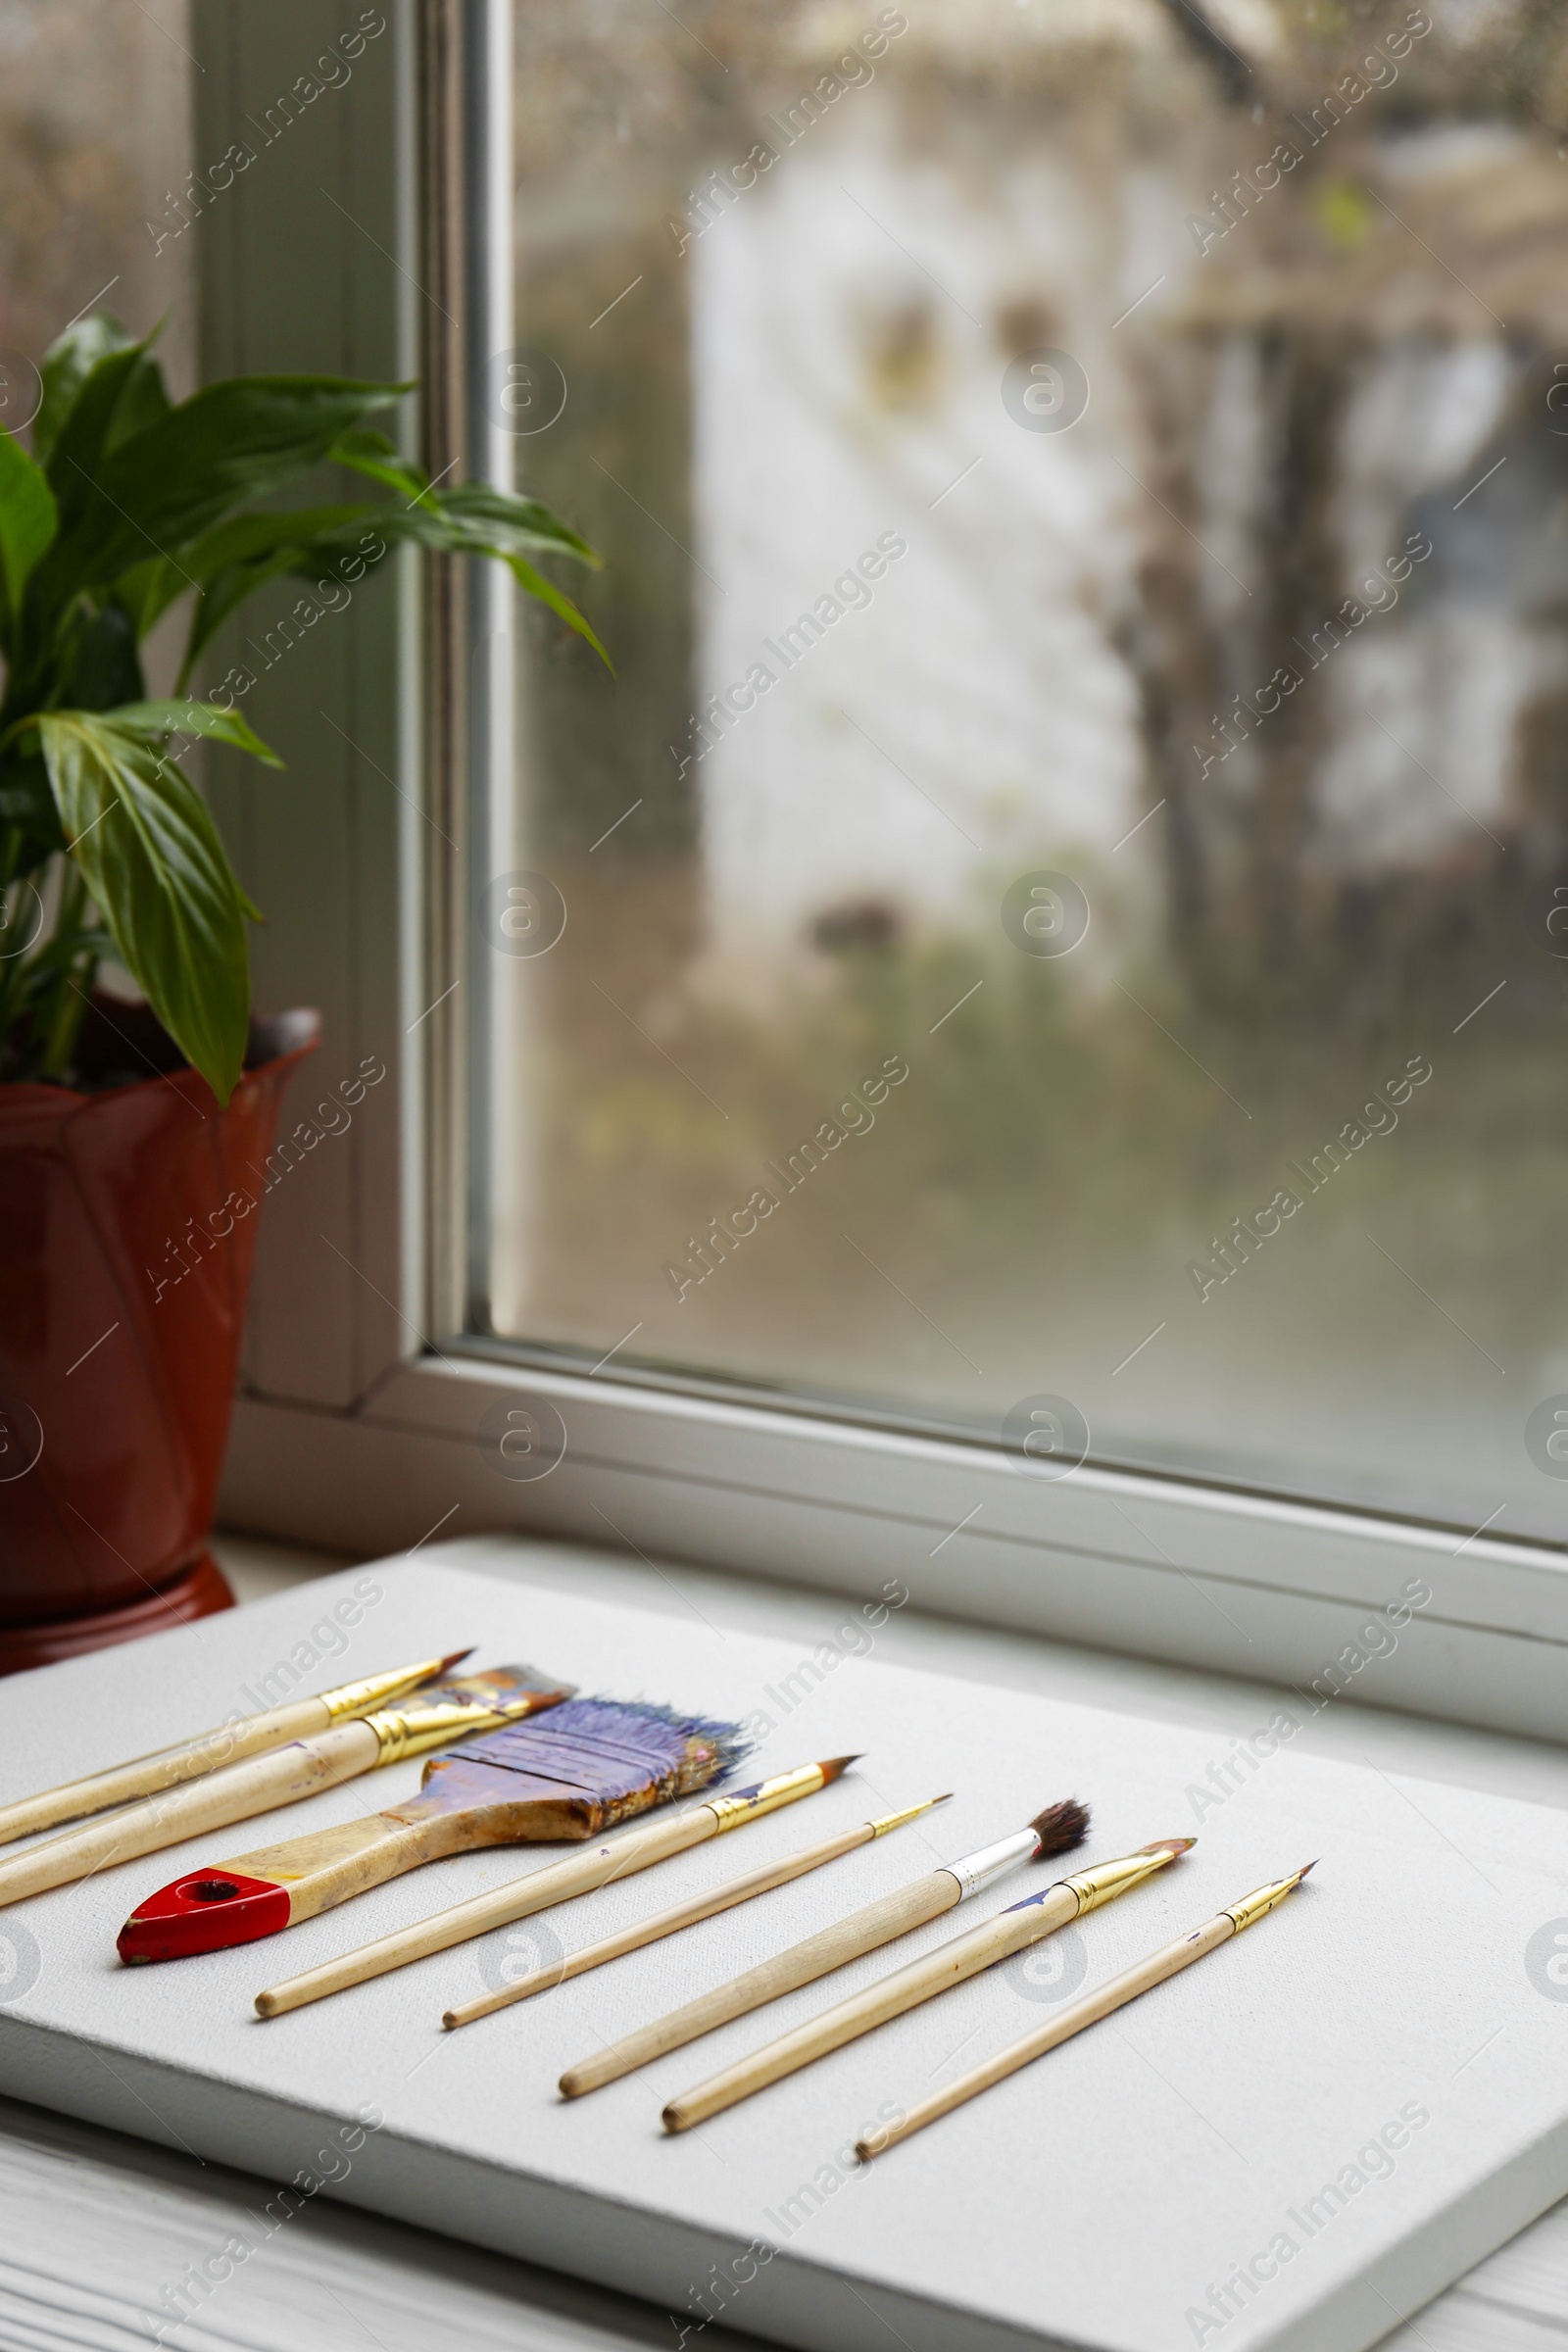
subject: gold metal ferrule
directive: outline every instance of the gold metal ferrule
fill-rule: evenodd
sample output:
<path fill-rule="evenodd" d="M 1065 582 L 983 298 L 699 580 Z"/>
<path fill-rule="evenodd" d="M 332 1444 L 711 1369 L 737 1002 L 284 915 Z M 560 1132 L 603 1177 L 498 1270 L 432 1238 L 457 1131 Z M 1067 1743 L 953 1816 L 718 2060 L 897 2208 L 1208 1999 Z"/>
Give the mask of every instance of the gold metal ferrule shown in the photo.
<path fill-rule="evenodd" d="M 1282 1880 L 1264 1885 L 1236 1904 L 1224 1907 L 1223 1915 L 1234 1921 L 1236 1933 L 1241 1933 L 1266 1916 L 1288 1898 L 1301 1883 L 1310 1868 L 1311 1864 Z"/>
<path fill-rule="evenodd" d="M 767 1780 L 749 1790 L 706 1800 L 708 1809 L 714 1815 L 718 1832 L 723 1833 L 819 1789 L 826 1785 L 820 1764 L 811 1763 Z"/>
<path fill-rule="evenodd" d="M 1064 1878 L 1058 1884 L 1070 1889 L 1078 1899 L 1079 1917 L 1120 1895 L 1188 1850 L 1195 1839 L 1168 1839 Z"/>
<path fill-rule="evenodd" d="M 441 1657 L 413 1666 L 366 1678 L 337 1687 L 321 1694 L 322 1703 L 327 1707 L 330 1721 L 334 1724 L 369 1713 L 414 1690 L 436 1675 L 445 1662 Z"/>
<path fill-rule="evenodd" d="M 489 1732 L 537 1712 L 539 1698 L 529 1697 L 491 1707 L 449 1701 L 424 1707 L 375 1712 L 364 1717 L 380 1741 L 379 1765 L 388 1765 L 466 1738 Z"/>
<path fill-rule="evenodd" d="M 873 1819 L 868 1825 L 874 1838 L 890 1833 L 937 1805 L 948 1800 L 946 1796 L 938 1796 L 921 1801 L 885 1816 Z"/>

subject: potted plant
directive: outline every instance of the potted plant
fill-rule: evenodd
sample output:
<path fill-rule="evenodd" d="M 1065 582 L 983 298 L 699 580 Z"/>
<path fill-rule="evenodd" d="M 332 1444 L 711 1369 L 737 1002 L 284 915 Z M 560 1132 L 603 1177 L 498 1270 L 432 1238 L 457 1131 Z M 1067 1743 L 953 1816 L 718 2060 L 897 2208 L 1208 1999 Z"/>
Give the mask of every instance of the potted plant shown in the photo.
<path fill-rule="evenodd" d="M 46 357 L 30 453 L 0 428 L 0 1672 L 42 1662 L 230 1604 L 206 1544 L 227 1426 L 261 1191 L 281 1086 L 317 1037 L 316 1015 L 251 1016 L 246 923 L 257 918 L 182 759 L 205 737 L 278 765 L 235 707 L 186 699 L 193 664 L 226 617 L 272 577 L 321 574 L 398 542 L 495 559 L 604 655 L 583 615 L 534 565 L 541 554 L 597 564 L 593 551 L 541 502 L 473 483 L 438 489 L 368 422 L 411 388 L 318 376 L 235 377 L 172 406 L 153 352 L 102 314 L 71 328 Z M 138 649 L 181 598 L 190 602 L 184 657 L 172 698 L 148 700 Z M 271 511 L 273 494 L 328 463 L 376 483 L 375 498 Z M 128 972 L 145 1003 L 128 1003 L 94 986 L 106 960 Z"/>

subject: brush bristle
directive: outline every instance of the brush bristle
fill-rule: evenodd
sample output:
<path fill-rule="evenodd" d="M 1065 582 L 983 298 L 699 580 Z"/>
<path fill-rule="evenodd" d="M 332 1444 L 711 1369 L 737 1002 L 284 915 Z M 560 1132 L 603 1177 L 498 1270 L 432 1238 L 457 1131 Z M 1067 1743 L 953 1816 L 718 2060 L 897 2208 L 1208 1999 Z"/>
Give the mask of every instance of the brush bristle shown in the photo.
<path fill-rule="evenodd" d="M 1301 1867 L 1297 1876 L 1298 1883 L 1316 1867 L 1316 1857 L 1314 1860 Z"/>
<path fill-rule="evenodd" d="M 860 1753 L 857 1753 L 819 1762 L 818 1768 L 822 1775 L 824 1785 L 830 1785 L 842 1776 L 849 1767 L 860 1759 Z"/>
<path fill-rule="evenodd" d="M 1029 1824 L 1039 1840 L 1038 1859 L 1072 1849 L 1083 1842 L 1090 1825 L 1090 1813 L 1087 1807 L 1075 1799 L 1067 1799 L 1049 1806 Z"/>
<path fill-rule="evenodd" d="M 437 1680 L 443 1678 L 457 1666 L 473 1654 L 473 1644 L 446 1656 L 439 1663 L 431 1680 Z"/>
<path fill-rule="evenodd" d="M 593 1700 L 567 1703 L 566 1709 L 554 1711 L 555 1720 L 565 1722 L 580 1705 L 584 1723 L 593 1720 L 598 1728 L 623 1726 L 634 1737 L 662 1739 L 673 1753 L 674 1771 L 662 1776 L 667 1795 L 683 1795 L 725 1780 L 751 1752 L 753 1743 L 743 1736 L 739 1725 L 689 1716 L 663 1703 L 641 1701 Z"/>
<path fill-rule="evenodd" d="M 1156 1839 L 1136 1850 L 1148 1854 L 1169 1853 L 1175 1856 L 1190 1851 L 1197 1843 L 1196 1837 L 1176 1837 Z"/>
<path fill-rule="evenodd" d="M 688 1716 L 676 1709 L 650 1702 L 571 1698 L 531 1719 L 455 1746 L 426 1770 L 475 1763 L 544 1779 L 585 1792 L 602 1808 L 592 1835 L 641 1810 L 720 1783 L 751 1749 L 738 1725 Z"/>
<path fill-rule="evenodd" d="M 720 1783 L 727 1779 L 751 1753 L 754 1743 L 744 1736 L 739 1725 L 705 1719 L 682 1719 L 674 1709 L 669 1711 L 671 1721 L 685 1724 L 686 1752 L 675 1793 L 685 1793 Z"/>

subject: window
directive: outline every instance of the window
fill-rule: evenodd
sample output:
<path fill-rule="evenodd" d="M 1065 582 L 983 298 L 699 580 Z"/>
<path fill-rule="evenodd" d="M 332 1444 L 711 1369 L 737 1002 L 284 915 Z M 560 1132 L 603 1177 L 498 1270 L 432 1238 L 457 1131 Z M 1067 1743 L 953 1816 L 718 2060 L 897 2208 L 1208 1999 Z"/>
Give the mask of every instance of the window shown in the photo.
<path fill-rule="evenodd" d="M 287 773 L 209 773 L 255 903 L 258 1000 L 322 1007 L 321 1085 L 371 1053 L 390 1072 L 342 1137 L 269 1202 L 223 1498 L 230 1525 L 358 1549 L 507 1526 L 849 1590 L 896 1573 L 923 1607 L 1304 1686 L 1413 1576 L 1429 1593 L 1373 1694 L 1382 1703 L 1563 1737 L 1568 1599 L 1556 1516 L 1568 1360 L 1557 1352 L 1561 822 L 1554 713 L 1564 672 L 1557 549 L 1560 35 L 1524 9 L 1382 4 L 1349 31 L 1290 0 L 1090 0 L 901 12 L 396 1 L 368 15 L 365 51 L 201 222 L 203 364 L 421 377 L 405 428 L 430 462 L 535 484 L 605 552 L 578 592 L 617 674 L 499 582 L 409 565 L 257 685 L 254 717 Z M 195 0 L 198 151 L 215 156 L 295 85 L 322 45 L 314 0 Z"/>
<path fill-rule="evenodd" d="M 1291 0 L 892 8 L 519 4 L 514 11 L 515 348 L 490 363 L 518 475 L 578 521 L 607 559 L 581 600 L 617 664 L 613 684 L 564 628 L 519 613 L 520 714 L 477 916 L 489 991 L 474 1325 L 545 1361 L 807 1401 L 875 1421 L 1007 1441 L 1043 1472 L 1091 1460 L 1547 1537 L 1558 1535 L 1568 1393 L 1560 1216 L 1568 1134 L 1560 1073 L 1568 996 L 1568 348 L 1562 258 L 1568 36 L 1556 15 L 1487 0 L 1382 0 L 1349 20 Z"/>

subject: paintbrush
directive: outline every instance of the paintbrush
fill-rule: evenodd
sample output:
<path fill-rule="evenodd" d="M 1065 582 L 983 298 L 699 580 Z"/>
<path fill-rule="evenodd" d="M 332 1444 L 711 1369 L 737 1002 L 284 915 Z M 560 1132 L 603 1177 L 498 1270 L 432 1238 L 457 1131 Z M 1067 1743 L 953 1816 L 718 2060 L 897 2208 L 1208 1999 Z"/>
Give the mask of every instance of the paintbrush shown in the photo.
<path fill-rule="evenodd" d="M 1088 1831 L 1089 1813 L 1074 1799 L 1048 1806 L 1028 1827 L 922 1877 L 640 2030 L 563 2074 L 558 2087 L 566 2098 L 582 2095 L 922 1926 L 1022 1864 L 1078 1846 Z"/>
<path fill-rule="evenodd" d="M 848 1756 L 800 1767 L 751 1788 L 710 1800 L 626 1838 L 543 1868 L 259 1993 L 254 2006 L 263 2018 L 273 2017 L 597 1888 L 759 1818 L 830 1786 L 858 1757 Z"/>
<path fill-rule="evenodd" d="M 444 2013 L 442 2023 L 447 2030 L 460 2027 L 572 1979 L 773 1889 L 905 1825 L 950 1798 L 950 1792 L 857 1826 L 668 1908 L 564 1957 L 550 1966 L 526 1974 L 494 1992 Z"/>
<path fill-rule="evenodd" d="M 1193 1838 L 1159 1839 L 1132 1853 L 1058 1881 L 855 1994 L 670 2101 L 662 2112 L 666 2132 L 685 2131 L 805 2066 L 1035 1943 L 1140 1884 L 1192 1847 Z"/>
<path fill-rule="evenodd" d="M 175 1958 L 228 1947 L 278 1932 L 436 1858 L 499 1844 L 587 1839 L 633 1814 L 710 1783 L 728 1771 L 743 1747 L 737 1727 L 683 1717 L 663 1706 L 569 1699 L 542 1723 L 514 1725 L 433 1757 L 425 1768 L 421 1792 L 382 1812 L 187 1873 L 137 1907 L 121 1932 L 117 1948 L 126 1962 Z"/>
<path fill-rule="evenodd" d="M 470 1651 L 466 1649 L 354 1682 L 224 1725 L 177 1744 L 0 1807 L 0 1844 L 55 1828 L 200 1777 L 222 1766 L 323 1732 L 337 1724 L 387 1705 L 423 1685 L 449 1674 Z"/>
<path fill-rule="evenodd" d="M 1299 1886 L 1314 1865 L 1310 1863 L 1285 1879 L 1261 1886 L 1190 1935 L 1159 1949 L 1061 2011 L 1054 2019 L 923 2101 L 878 2133 L 857 2142 L 857 2155 L 864 2162 L 947 2113 L 1210 1953 L 1278 1907 Z"/>
<path fill-rule="evenodd" d="M 32 1846 L 0 1864 L 0 1905 L 12 1903 L 322 1791 L 367 1771 L 450 1743 L 469 1731 L 483 1732 L 562 1703 L 573 1688 L 541 1678 L 531 1667 L 494 1669 L 428 1688 L 398 1709 L 378 1710 L 124 1807 Z"/>

